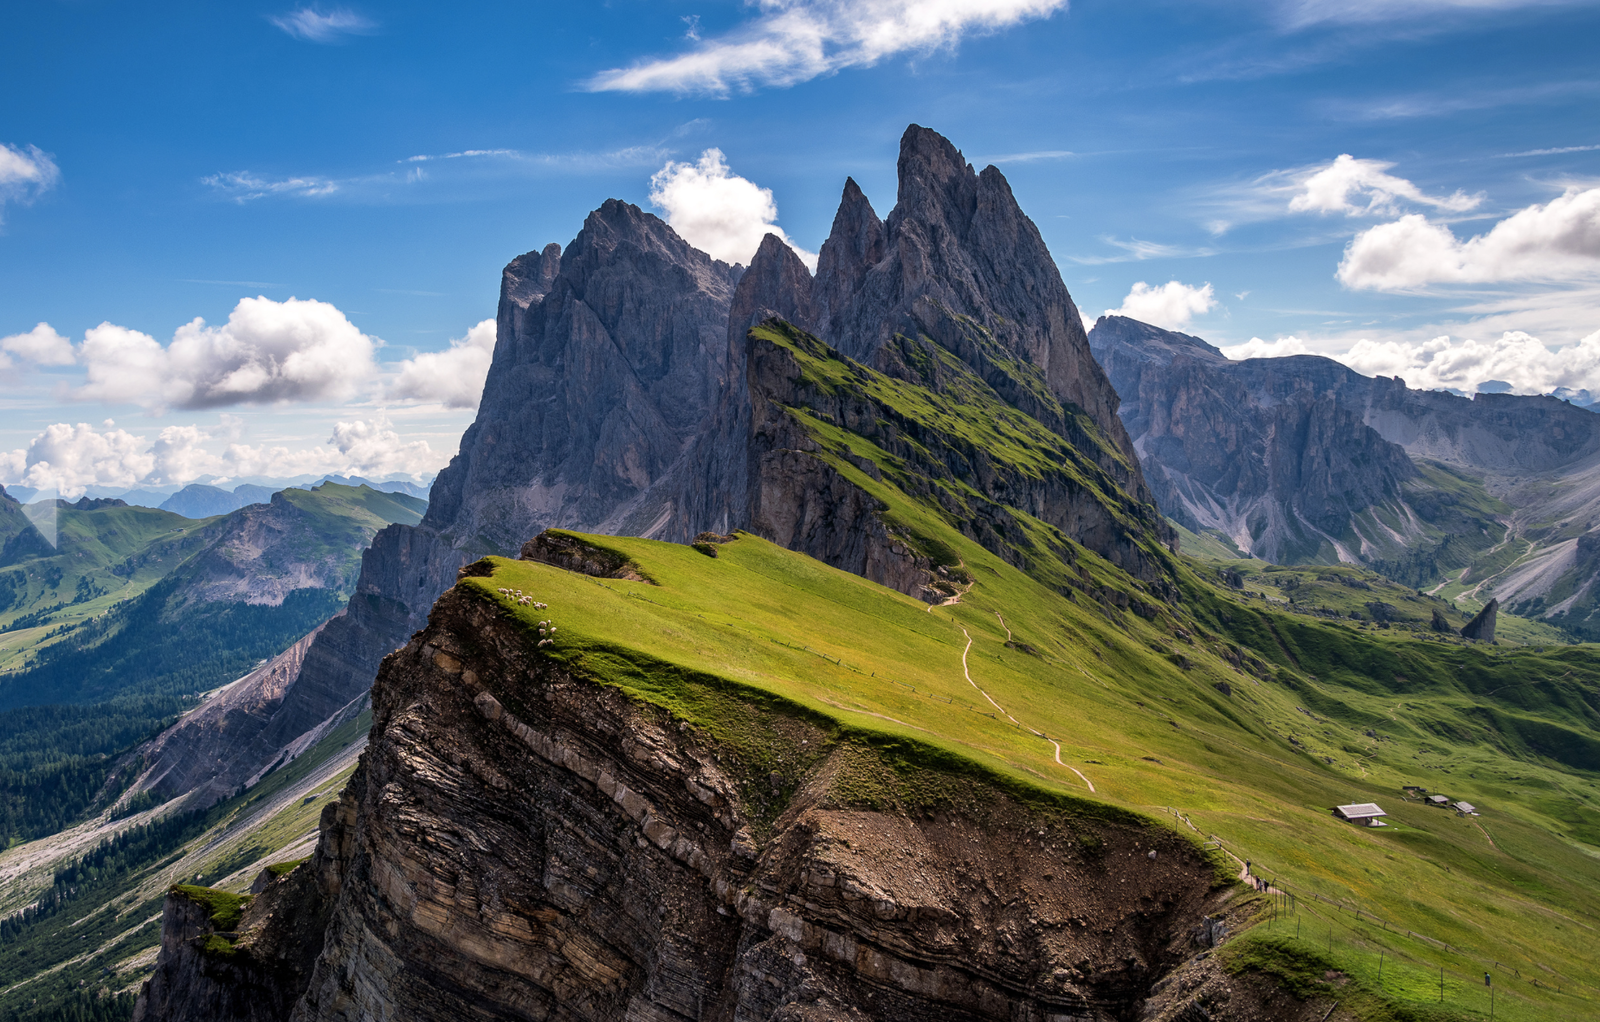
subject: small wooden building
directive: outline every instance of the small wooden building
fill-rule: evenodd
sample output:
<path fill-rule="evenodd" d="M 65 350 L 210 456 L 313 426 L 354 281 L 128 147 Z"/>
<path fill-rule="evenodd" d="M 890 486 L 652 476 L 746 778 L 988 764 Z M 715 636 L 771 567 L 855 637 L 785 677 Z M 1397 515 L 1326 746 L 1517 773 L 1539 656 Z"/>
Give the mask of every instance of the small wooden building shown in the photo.
<path fill-rule="evenodd" d="M 1350 822 L 1369 827 L 1379 827 L 1386 826 L 1382 819 L 1387 815 L 1379 806 L 1373 803 L 1339 805 L 1331 811 L 1335 816 Z"/>
<path fill-rule="evenodd" d="M 1457 801 L 1452 805 L 1460 815 L 1478 815 L 1476 808 L 1471 804 L 1464 801 Z"/>
<path fill-rule="evenodd" d="M 1437 794 L 1428 796 L 1425 800 L 1428 803 L 1440 807 L 1447 807 L 1450 803 L 1450 799 L 1444 795 Z"/>

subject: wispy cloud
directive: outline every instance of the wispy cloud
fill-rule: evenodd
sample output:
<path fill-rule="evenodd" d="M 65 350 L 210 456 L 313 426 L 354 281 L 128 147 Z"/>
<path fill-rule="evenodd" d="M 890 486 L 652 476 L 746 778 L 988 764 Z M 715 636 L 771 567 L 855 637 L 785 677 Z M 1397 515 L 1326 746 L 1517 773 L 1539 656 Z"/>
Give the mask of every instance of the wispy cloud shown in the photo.
<path fill-rule="evenodd" d="M 330 195 L 340 190 L 340 182 L 320 177 L 295 177 L 273 180 L 264 178 L 249 172 L 231 172 L 208 176 L 201 181 L 234 201 L 241 203 L 270 196 L 283 196 L 301 198 L 317 198 Z"/>
<path fill-rule="evenodd" d="M 431 154 L 415 155 L 398 162 L 411 163 L 424 162 L 436 160 L 484 157 L 489 156 L 508 156 L 515 157 L 523 155 L 518 151 L 511 149 L 484 149 L 438 154 Z"/>
<path fill-rule="evenodd" d="M 1343 100 L 1327 104 L 1325 109 L 1328 114 L 1343 119 L 1361 121 L 1401 120 L 1440 116 L 1515 106 L 1543 104 L 1571 97 L 1591 96 L 1600 92 L 1600 80 L 1577 80 L 1491 89 L 1453 89 L 1446 91 L 1417 93 L 1373 99 Z"/>
<path fill-rule="evenodd" d="M 268 198 L 382 203 L 432 201 L 468 188 L 478 190 L 486 183 L 524 179 L 544 175 L 588 173 L 659 165 L 671 152 L 657 145 L 640 145 L 605 151 L 575 151 L 560 153 L 529 153 L 511 149 L 483 149 L 435 154 L 420 154 L 394 161 L 407 170 L 391 169 L 342 177 L 303 174 L 277 178 L 247 170 L 214 174 L 201 179 L 216 195 L 242 204 Z M 423 164 L 437 164 L 433 169 L 425 169 Z"/>
<path fill-rule="evenodd" d="M 1514 158 L 1543 156 L 1595 151 L 1600 150 L 1600 145 L 1579 145 L 1553 148 L 1537 149 L 1511 153 L 1496 154 L 1494 158 Z"/>
<path fill-rule="evenodd" d="M 1390 174 L 1392 162 L 1341 155 L 1329 162 L 1267 172 L 1248 181 L 1216 187 L 1193 203 L 1211 233 L 1220 236 L 1238 225 L 1278 219 L 1297 214 L 1341 214 L 1347 217 L 1393 216 L 1412 208 L 1427 207 L 1446 212 L 1462 213 L 1477 207 L 1483 200 L 1482 194 L 1467 194 L 1459 190 L 1447 195 L 1432 195 L 1406 178 Z"/>
<path fill-rule="evenodd" d="M 0 222 L 3 222 L 4 208 L 7 203 L 29 204 L 41 194 L 53 188 L 60 180 L 60 172 L 50 156 L 34 146 L 19 147 L 0 143 Z"/>
<path fill-rule="evenodd" d="M 1451 14 L 1490 13 L 1534 7 L 1572 6 L 1583 0 L 1279 0 L 1276 4 L 1280 21 L 1286 28 L 1297 29 L 1326 24 L 1366 24 L 1435 18 Z"/>
<path fill-rule="evenodd" d="M 363 16 L 344 8 L 336 8 L 326 11 L 305 7 L 268 19 L 276 26 L 292 37 L 305 41 L 323 44 L 341 43 L 348 36 L 369 34 L 378 28 L 377 23 Z"/>
<path fill-rule="evenodd" d="M 1217 250 L 1207 247 L 1191 247 L 1167 244 L 1136 239 L 1122 240 L 1112 236 L 1102 236 L 1099 240 L 1108 245 L 1121 250 L 1119 254 L 1098 256 L 1069 256 L 1073 262 L 1083 265 L 1096 265 L 1147 260 L 1157 258 L 1195 258 L 1215 255 Z"/>
<path fill-rule="evenodd" d="M 699 46 L 678 56 L 645 60 L 628 67 L 605 70 L 585 83 L 591 91 L 655 92 L 720 95 L 766 87 L 786 87 L 852 67 L 866 67 L 899 53 L 924 53 L 953 48 L 967 35 L 998 31 L 1029 20 L 1047 17 L 1068 6 L 1065 0 L 756 0 L 760 15 L 725 35 L 703 40 L 690 36 Z"/>
<path fill-rule="evenodd" d="M 1006 154 L 984 157 L 974 162 L 997 164 L 1035 162 L 1070 158 L 1079 155 L 1072 151 L 1058 150 L 1043 150 L 1037 151 Z"/>

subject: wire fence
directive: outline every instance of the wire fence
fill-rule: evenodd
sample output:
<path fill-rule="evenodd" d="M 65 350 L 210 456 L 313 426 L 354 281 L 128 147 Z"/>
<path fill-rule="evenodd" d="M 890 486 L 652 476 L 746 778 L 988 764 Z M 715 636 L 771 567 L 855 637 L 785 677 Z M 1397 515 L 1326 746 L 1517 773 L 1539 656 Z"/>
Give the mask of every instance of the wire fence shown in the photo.
<path fill-rule="evenodd" d="M 1266 934 L 1295 940 L 1306 949 L 1321 951 L 1345 975 L 1391 1000 L 1440 1005 L 1456 1011 L 1476 1013 L 1487 1019 L 1579 1018 L 1594 1010 L 1593 990 L 1538 961 L 1525 968 L 1508 965 L 1393 922 L 1361 906 L 1286 882 L 1252 861 L 1249 883 L 1266 898 L 1266 918 L 1259 924 Z M 1208 835 L 1205 843 L 1239 858 L 1214 835 Z M 1559 1016 L 1551 1016 L 1551 1002 L 1567 1005 Z M 1342 977 L 1329 977 L 1333 997 Z M 1169 810 L 1182 821 L 1193 826 L 1180 812 Z"/>

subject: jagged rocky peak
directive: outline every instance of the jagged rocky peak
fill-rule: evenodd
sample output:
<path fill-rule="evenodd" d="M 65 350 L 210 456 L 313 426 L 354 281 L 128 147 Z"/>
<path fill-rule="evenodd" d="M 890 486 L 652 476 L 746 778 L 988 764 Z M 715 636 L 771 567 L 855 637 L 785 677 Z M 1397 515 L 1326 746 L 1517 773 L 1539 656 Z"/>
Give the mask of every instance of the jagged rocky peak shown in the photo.
<path fill-rule="evenodd" d="M 672 509 L 662 490 L 682 468 L 683 456 L 718 402 L 726 374 L 728 313 L 734 289 L 743 271 L 693 248 L 660 218 L 614 198 L 589 215 L 577 237 L 559 256 L 547 249 L 540 257 L 541 273 L 560 260 L 545 297 L 521 316 L 504 315 L 477 420 L 464 436 L 461 451 L 434 484 L 426 525 L 446 535 L 454 545 L 477 543 L 485 549 L 514 550 L 523 540 L 551 526 L 652 535 L 666 524 Z"/>
<path fill-rule="evenodd" d="M 728 327 L 731 360 L 735 349 L 742 352 L 747 330 L 769 318 L 777 317 L 806 330 L 814 329 L 816 313 L 812 276 L 795 251 L 777 236 L 769 233 L 763 239 L 750 265 L 740 280 L 732 299 Z"/>
<path fill-rule="evenodd" d="M 525 309 L 540 300 L 549 290 L 560 270 L 561 246 L 553 241 L 540 250 L 531 251 L 513 259 L 503 270 L 502 279 L 501 301 L 513 303 Z"/>
<path fill-rule="evenodd" d="M 529 309 L 535 305 L 547 294 L 560 270 L 561 246 L 553 241 L 542 249 L 526 253 L 514 259 L 503 269 L 497 325 L 497 335 L 514 335 L 521 330 L 523 318 Z"/>
<path fill-rule="evenodd" d="M 892 336 L 927 337 L 971 364 L 1004 398 L 1052 428 L 1071 430 L 1061 405 L 1083 409 L 1123 458 L 1107 458 L 1102 466 L 1138 500 L 1149 499 L 1130 441 L 1116 414 L 1119 398 L 1090 352 L 1082 321 L 1038 230 L 1018 205 L 1002 172 L 991 166 L 978 174 L 949 140 L 928 128 L 912 124 L 903 135 L 898 163 L 898 202 L 882 223 L 854 181 L 847 181 L 832 233 L 821 251 L 815 291 L 818 335 L 848 356 L 870 364 Z"/>

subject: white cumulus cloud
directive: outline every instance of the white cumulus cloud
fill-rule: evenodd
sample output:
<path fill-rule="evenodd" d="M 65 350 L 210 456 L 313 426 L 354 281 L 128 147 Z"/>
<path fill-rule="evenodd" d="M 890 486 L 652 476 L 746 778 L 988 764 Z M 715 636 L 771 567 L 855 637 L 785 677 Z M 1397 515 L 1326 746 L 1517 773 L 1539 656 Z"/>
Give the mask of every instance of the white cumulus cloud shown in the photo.
<path fill-rule="evenodd" d="M 1237 225 L 1281 218 L 1293 213 L 1343 214 L 1348 217 L 1369 216 L 1395 216 L 1421 205 L 1453 213 L 1474 209 L 1484 200 L 1482 194 L 1469 195 L 1459 190 L 1441 197 L 1429 194 L 1409 180 L 1388 173 L 1394 163 L 1342 154 L 1332 161 L 1268 172 L 1244 183 L 1217 188 L 1197 203 L 1211 233 L 1221 235 Z"/>
<path fill-rule="evenodd" d="M 202 478 L 220 482 L 245 476 L 282 478 L 308 474 L 387 476 L 402 474 L 418 479 L 441 468 L 450 455 L 434 451 L 425 440 L 406 441 L 382 415 L 372 420 L 336 421 L 325 444 L 299 449 L 281 445 L 252 445 L 236 442 L 234 425 L 225 418 L 221 429 L 210 430 L 194 425 L 165 427 L 152 439 L 127 432 L 108 419 L 100 426 L 61 423 L 48 426 L 24 448 L 0 452 L 0 483 L 24 485 L 74 498 L 90 486 L 114 487 L 183 484 Z"/>
<path fill-rule="evenodd" d="M 326 44 L 340 42 L 347 36 L 370 33 L 378 27 L 374 22 L 347 9 L 339 8 L 323 11 L 310 7 L 305 7 L 271 18 L 272 23 L 292 37 L 311 42 Z"/>
<path fill-rule="evenodd" d="M 1167 329 L 1177 330 L 1186 327 L 1194 316 L 1206 313 L 1216 306 L 1213 287 L 1209 282 L 1196 288 L 1174 280 L 1155 288 L 1143 281 L 1135 282 L 1119 308 L 1105 310 L 1105 315 L 1124 316 Z"/>
<path fill-rule="evenodd" d="M 3 215 L 5 203 L 29 204 L 39 195 L 55 186 L 60 177 L 59 170 L 49 155 L 31 145 L 24 148 L 0 143 L 0 215 Z"/>
<path fill-rule="evenodd" d="M 438 352 L 427 352 L 402 362 L 399 374 L 390 389 L 391 397 L 441 403 L 448 408 L 477 408 L 490 365 L 496 338 L 496 320 L 487 318 L 471 328 L 464 338 L 452 340 L 448 349 Z"/>
<path fill-rule="evenodd" d="M 75 357 L 70 341 L 59 334 L 46 323 L 40 322 L 29 332 L 0 338 L 0 368 L 8 368 L 12 363 L 12 356 L 38 365 L 59 366 L 73 364 Z"/>
<path fill-rule="evenodd" d="M 1513 392 L 1525 394 L 1549 393 L 1558 389 L 1600 391 L 1600 330 L 1572 344 L 1554 350 L 1523 331 L 1506 331 L 1497 341 L 1455 340 L 1445 335 L 1423 342 L 1361 340 L 1335 359 L 1366 375 L 1398 377 L 1415 389 L 1451 389 L 1471 393 L 1490 381 L 1508 383 Z"/>
<path fill-rule="evenodd" d="M 686 241 L 715 258 L 731 263 L 749 264 L 765 234 L 774 233 L 788 243 L 813 271 L 817 265 L 817 255 L 800 248 L 776 224 L 778 213 L 771 191 L 731 172 L 721 150 L 714 148 L 705 150 L 695 163 L 670 161 L 651 178 L 650 202 L 665 212 L 667 221 Z"/>
<path fill-rule="evenodd" d="M 1600 276 L 1600 188 L 1572 189 L 1547 203 L 1530 206 L 1499 222 L 1488 232 L 1462 241 L 1446 226 L 1431 222 L 1418 213 L 1361 232 L 1348 246 L 1336 273 L 1340 282 L 1354 289 L 1401 290 L 1441 283 L 1491 283 L 1538 280 L 1573 281 Z"/>
<path fill-rule="evenodd" d="M 137 404 L 156 412 L 168 407 L 205 408 L 237 404 L 347 399 L 376 372 L 373 354 L 376 344 L 330 303 L 292 298 L 282 302 L 261 297 L 241 299 L 224 325 L 209 328 L 200 317 L 179 328 L 165 348 L 148 334 L 105 322 L 88 331 L 77 355 L 87 370 L 88 381 L 72 393 L 78 399 Z"/>
<path fill-rule="evenodd" d="M 1270 358 L 1311 353 L 1303 339 L 1290 335 L 1271 341 L 1266 341 L 1256 336 L 1242 344 L 1224 347 L 1218 349 L 1228 358 L 1234 360 L 1243 360 L 1257 358 Z"/>
<path fill-rule="evenodd" d="M 700 44 L 686 53 L 601 72 L 587 83 L 592 91 L 697 93 L 719 95 L 766 86 L 786 87 L 850 67 L 869 66 L 901 52 L 923 53 L 956 46 L 964 35 L 996 31 L 1030 20 L 1046 17 L 1067 6 L 1067 0 L 757 0 L 758 17 L 723 36 L 696 41 Z"/>
<path fill-rule="evenodd" d="M 1297 182 L 1298 190 L 1289 203 L 1290 212 L 1344 213 L 1348 215 L 1373 215 L 1397 212 L 1396 201 L 1403 200 L 1457 212 L 1472 209 L 1482 201 L 1482 195 L 1467 195 L 1458 190 L 1453 195 L 1442 197 L 1429 196 L 1410 181 L 1386 173 L 1393 163 L 1368 159 L 1358 159 L 1344 153 L 1327 165 L 1307 173 Z"/>

